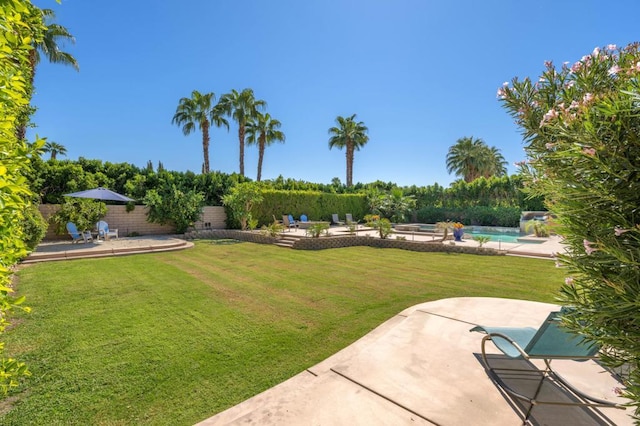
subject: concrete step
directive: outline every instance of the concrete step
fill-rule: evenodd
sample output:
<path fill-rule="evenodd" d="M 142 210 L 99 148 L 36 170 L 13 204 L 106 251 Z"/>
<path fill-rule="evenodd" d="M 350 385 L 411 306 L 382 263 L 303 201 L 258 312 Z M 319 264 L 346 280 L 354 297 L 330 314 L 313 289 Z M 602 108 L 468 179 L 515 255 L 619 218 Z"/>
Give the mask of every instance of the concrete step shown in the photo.
<path fill-rule="evenodd" d="M 292 248 L 296 241 L 297 241 L 302 237 L 288 235 L 284 234 L 280 234 L 280 237 L 275 244 L 281 247 L 290 248 Z"/>

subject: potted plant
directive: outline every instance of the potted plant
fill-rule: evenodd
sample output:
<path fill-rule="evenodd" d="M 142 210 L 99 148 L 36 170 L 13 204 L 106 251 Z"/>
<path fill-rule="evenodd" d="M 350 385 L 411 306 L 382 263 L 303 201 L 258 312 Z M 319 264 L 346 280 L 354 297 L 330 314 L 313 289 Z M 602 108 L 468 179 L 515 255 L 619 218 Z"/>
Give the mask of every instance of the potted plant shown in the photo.
<path fill-rule="evenodd" d="M 463 224 L 459 222 L 455 222 L 453 225 L 453 230 L 454 240 L 457 241 L 462 241 L 462 238 L 464 234 L 464 229 L 463 231 L 464 226 Z"/>

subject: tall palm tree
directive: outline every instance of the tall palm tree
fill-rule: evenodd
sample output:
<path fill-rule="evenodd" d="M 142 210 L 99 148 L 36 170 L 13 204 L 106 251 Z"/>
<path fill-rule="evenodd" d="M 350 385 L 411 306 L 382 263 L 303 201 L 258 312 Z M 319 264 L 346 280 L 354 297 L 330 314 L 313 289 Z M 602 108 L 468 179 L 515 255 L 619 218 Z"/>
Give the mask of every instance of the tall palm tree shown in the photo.
<path fill-rule="evenodd" d="M 69 53 L 60 50 L 60 43 L 67 41 L 72 44 L 75 43 L 75 39 L 65 27 L 52 22 L 55 18 L 55 14 L 53 10 L 49 9 L 38 9 L 34 7 L 37 13 L 41 13 L 46 27 L 41 41 L 35 41 L 32 48 L 29 53 L 29 61 L 31 70 L 30 77 L 30 87 L 33 87 L 36 68 L 40 62 L 43 54 L 47 58 L 49 62 L 72 66 L 77 71 L 79 71 L 79 66 L 77 60 Z M 31 108 L 27 111 L 27 115 L 19 118 L 16 130 L 16 135 L 19 140 L 24 140 L 26 135 L 26 129 L 30 114 L 35 110 Z"/>
<path fill-rule="evenodd" d="M 285 135 L 282 131 L 278 130 L 281 126 L 281 122 L 278 120 L 271 117 L 269 113 L 262 114 L 258 112 L 252 121 L 247 122 L 246 126 L 247 144 L 250 145 L 256 144 L 259 150 L 259 154 L 257 174 L 257 181 L 261 181 L 261 173 L 265 148 L 276 141 L 284 143 L 285 139 Z"/>
<path fill-rule="evenodd" d="M 466 182 L 470 182 L 480 177 L 502 176 L 506 174 L 506 162 L 498 149 L 494 147 L 489 147 L 481 138 L 464 137 L 457 140 L 456 144 L 450 147 L 446 159 L 447 171 L 463 177 Z"/>
<path fill-rule="evenodd" d="M 32 70 L 32 83 L 35 73 L 35 69 L 41 59 L 41 55 L 45 55 L 49 62 L 72 66 L 77 71 L 79 71 L 79 66 L 77 60 L 70 54 L 60 50 L 60 42 L 68 41 L 72 44 L 75 44 L 75 39 L 65 27 L 52 22 L 55 18 L 55 12 L 50 9 L 41 9 L 46 28 L 42 41 L 35 43 L 34 48 L 30 52 L 30 62 Z"/>
<path fill-rule="evenodd" d="M 495 147 L 490 147 L 487 152 L 487 160 L 486 169 L 483 176 L 488 178 L 494 176 L 498 177 L 503 176 L 507 174 L 507 162 L 504 158 L 499 149 Z"/>
<path fill-rule="evenodd" d="M 238 92 L 234 89 L 229 93 L 221 96 L 218 106 L 223 112 L 234 119 L 238 124 L 239 154 L 239 167 L 240 175 L 244 177 L 244 156 L 245 134 L 246 124 L 255 117 L 258 111 L 263 110 L 266 106 L 265 100 L 256 100 L 254 94 L 253 90 L 249 88 L 245 88 L 242 92 Z"/>
<path fill-rule="evenodd" d="M 337 116 L 336 121 L 337 127 L 331 127 L 328 132 L 331 136 L 329 140 L 329 148 L 337 147 L 338 149 L 346 148 L 346 187 L 352 187 L 354 152 L 364 146 L 368 142 L 369 138 L 367 135 L 368 129 L 363 122 L 355 122 L 356 113 L 349 117 Z"/>
<path fill-rule="evenodd" d="M 48 142 L 50 141 L 46 142 L 43 148 L 43 152 L 47 152 L 50 153 L 50 157 L 51 161 L 56 159 L 58 154 L 66 156 L 67 151 L 66 148 L 62 145 L 52 141 Z"/>
<path fill-rule="evenodd" d="M 202 171 L 204 174 L 209 173 L 210 169 L 209 164 L 209 146 L 210 142 L 209 129 L 212 124 L 218 127 L 225 126 L 228 131 L 229 126 L 227 121 L 223 116 L 220 110 L 212 103 L 216 100 L 214 92 L 202 94 L 195 89 L 190 98 L 180 98 L 178 106 L 172 120 L 172 123 L 182 127 L 183 134 L 188 135 L 198 127 L 202 132 L 202 144 L 204 161 Z"/>

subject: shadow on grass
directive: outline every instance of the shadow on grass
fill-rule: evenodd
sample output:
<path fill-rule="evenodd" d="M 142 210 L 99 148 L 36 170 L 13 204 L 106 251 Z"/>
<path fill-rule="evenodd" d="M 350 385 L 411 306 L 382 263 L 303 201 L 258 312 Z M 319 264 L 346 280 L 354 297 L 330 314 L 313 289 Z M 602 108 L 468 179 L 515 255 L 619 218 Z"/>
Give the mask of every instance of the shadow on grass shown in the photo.
<path fill-rule="evenodd" d="M 215 245 L 228 245 L 242 243 L 245 241 L 242 241 L 234 239 L 215 239 L 217 240 L 212 240 L 211 239 L 210 244 Z"/>

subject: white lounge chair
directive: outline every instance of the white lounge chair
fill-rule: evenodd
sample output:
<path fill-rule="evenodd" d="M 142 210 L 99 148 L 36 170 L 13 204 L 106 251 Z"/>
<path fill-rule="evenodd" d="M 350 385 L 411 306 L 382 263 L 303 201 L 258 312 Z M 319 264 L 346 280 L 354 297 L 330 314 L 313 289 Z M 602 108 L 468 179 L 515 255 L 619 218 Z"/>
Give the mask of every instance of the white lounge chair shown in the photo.
<path fill-rule="evenodd" d="M 112 237 L 119 238 L 118 233 L 118 229 L 110 229 L 106 221 L 99 221 L 96 225 L 96 226 L 98 230 L 98 238 L 103 238 L 103 240 L 108 240 Z"/>

